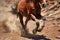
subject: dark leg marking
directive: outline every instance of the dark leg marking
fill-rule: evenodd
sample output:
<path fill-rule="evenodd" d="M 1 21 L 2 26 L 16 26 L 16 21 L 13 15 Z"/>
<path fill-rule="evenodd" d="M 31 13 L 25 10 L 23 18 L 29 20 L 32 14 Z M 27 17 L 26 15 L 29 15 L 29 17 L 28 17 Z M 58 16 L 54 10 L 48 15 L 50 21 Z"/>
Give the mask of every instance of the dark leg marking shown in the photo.
<path fill-rule="evenodd" d="M 37 27 L 33 30 L 33 34 L 36 34 L 38 30 L 39 26 L 39 22 L 37 20 L 36 25 Z"/>

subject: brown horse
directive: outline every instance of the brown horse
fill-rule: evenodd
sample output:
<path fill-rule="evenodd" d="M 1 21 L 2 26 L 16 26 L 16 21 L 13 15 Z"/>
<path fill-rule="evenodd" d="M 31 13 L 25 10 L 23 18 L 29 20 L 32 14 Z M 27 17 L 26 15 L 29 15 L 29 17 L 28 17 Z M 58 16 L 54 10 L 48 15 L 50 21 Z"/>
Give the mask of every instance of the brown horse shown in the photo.
<path fill-rule="evenodd" d="M 28 21 L 31 20 L 31 19 L 36 22 L 37 27 L 33 30 L 33 33 L 36 33 L 38 31 L 38 28 L 39 28 L 39 22 L 37 20 L 35 20 L 35 18 L 33 16 L 35 16 L 36 17 L 36 19 L 39 19 L 39 20 L 42 19 L 44 21 L 44 17 L 41 15 L 41 8 L 42 6 L 45 7 L 46 6 L 46 0 L 20 0 L 18 3 L 16 7 L 16 12 L 17 12 L 17 15 L 19 18 L 23 28 L 25 32 L 28 32 L 26 26 Z M 26 17 L 25 26 L 23 22 L 23 16 Z M 33 14 L 31 15 L 31 14 Z M 32 15 L 34 15 L 32 16 Z M 43 26 L 45 26 L 43 25 Z"/>

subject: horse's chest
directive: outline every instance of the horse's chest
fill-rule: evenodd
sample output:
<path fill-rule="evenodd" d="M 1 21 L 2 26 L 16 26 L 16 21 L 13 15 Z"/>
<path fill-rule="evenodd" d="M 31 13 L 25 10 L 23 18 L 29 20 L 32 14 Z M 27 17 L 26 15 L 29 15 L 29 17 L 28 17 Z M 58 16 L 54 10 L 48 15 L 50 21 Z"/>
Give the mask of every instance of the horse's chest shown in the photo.
<path fill-rule="evenodd" d="M 18 6 L 20 10 L 25 8 L 26 6 L 26 2 L 24 1 L 21 2 L 20 3 L 19 1 Z"/>

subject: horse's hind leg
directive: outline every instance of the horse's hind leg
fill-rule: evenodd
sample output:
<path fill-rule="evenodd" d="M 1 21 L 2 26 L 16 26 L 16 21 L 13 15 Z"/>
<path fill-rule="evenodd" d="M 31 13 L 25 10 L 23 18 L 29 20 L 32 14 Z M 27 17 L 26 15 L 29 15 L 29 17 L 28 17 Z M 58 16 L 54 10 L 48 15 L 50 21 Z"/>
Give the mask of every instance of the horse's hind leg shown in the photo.
<path fill-rule="evenodd" d="M 45 20 L 46 20 L 44 16 L 42 16 L 41 19 L 42 19 L 40 23 L 40 27 L 38 29 L 39 32 L 42 31 L 43 27 L 44 29 L 45 24 Z"/>
<path fill-rule="evenodd" d="M 46 18 L 43 16 L 40 18 L 42 19 L 41 23 L 41 27 L 44 27 L 45 26 L 45 22 Z"/>
<path fill-rule="evenodd" d="M 40 24 L 38 20 L 39 19 L 35 20 L 36 22 L 36 26 L 37 26 L 33 31 L 34 35 L 38 30 L 38 32 L 42 31 L 43 27 L 44 29 L 45 24 L 45 20 L 46 20 L 44 16 L 41 16 L 41 20 L 42 19 Z"/>
<path fill-rule="evenodd" d="M 40 25 L 38 20 L 34 20 L 36 21 L 36 28 L 33 30 L 33 34 L 36 34 Z"/>

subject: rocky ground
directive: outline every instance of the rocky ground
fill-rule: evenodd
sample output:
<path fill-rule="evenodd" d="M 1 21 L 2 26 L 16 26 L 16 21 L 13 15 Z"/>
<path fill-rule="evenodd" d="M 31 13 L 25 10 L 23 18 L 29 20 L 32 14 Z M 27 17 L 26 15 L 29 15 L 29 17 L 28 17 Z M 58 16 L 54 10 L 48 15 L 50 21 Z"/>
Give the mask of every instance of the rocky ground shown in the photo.
<path fill-rule="evenodd" d="M 29 34 L 25 35 L 21 37 L 20 34 L 21 36 L 21 32 L 22 28 L 21 30 L 21 24 L 19 23 L 19 19 L 16 18 L 18 17 L 14 14 L 12 14 L 11 9 L 12 11 L 11 6 L 15 3 L 19 1 L 17 0 L 0 0 L 0 40 L 60 40 L 60 0 L 48 0 L 48 2 L 46 3 L 48 3 L 47 7 L 42 9 L 42 15 L 44 15 L 46 17 L 45 26 L 41 32 L 36 32 L 38 33 L 34 35 L 33 33 L 32 35 L 32 30 L 36 27 L 35 22 L 34 22 L 31 20 L 28 22 L 27 27 L 29 30 Z M 50 15 L 45 15 L 48 13 Z M 44 10 L 47 9 L 49 10 Z M 24 19 L 25 21 L 25 18 Z M 20 29 L 19 30 L 19 28 L 20 28 Z"/>

